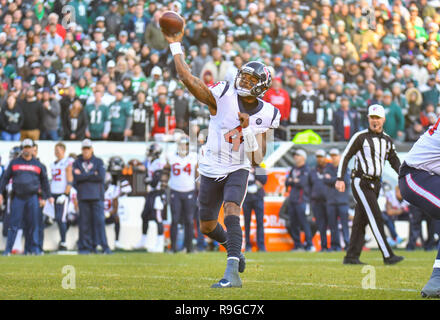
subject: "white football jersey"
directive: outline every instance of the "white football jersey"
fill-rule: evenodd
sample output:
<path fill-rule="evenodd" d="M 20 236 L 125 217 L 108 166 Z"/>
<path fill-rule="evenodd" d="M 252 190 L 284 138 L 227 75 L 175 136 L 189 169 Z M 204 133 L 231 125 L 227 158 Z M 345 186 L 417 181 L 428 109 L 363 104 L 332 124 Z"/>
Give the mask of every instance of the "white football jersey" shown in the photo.
<path fill-rule="evenodd" d="M 147 169 L 149 177 L 153 177 L 155 171 L 163 169 L 166 163 L 164 159 L 160 158 L 158 158 L 150 162 L 148 159 L 147 164 Z"/>
<path fill-rule="evenodd" d="M 104 194 L 104 212 L 106 217 L 108 217 L 109 216 L 111 211 L 113 211 L 114 207 L 113 206 L 113 200 L 119 197 L 120 193 L 120 189 L 117 185 L 110 184 L 106 190 Z"/>
<path fill-rule="evenodd" d="M 51 183 L 51 193 L 54 194 L 60 194 L 64 193 L 67 186 L 66 168 L 71 165 L 72 165 L 73 162 L 71 158 L 66 157 L 58 161 L 53 162 L 50 167 L 52 176 Z"/>
<path fill-rule="evenodd" d="M 150 162 L 150 160 L 147 160 L 147 173 L 149 178 L 153 179 L 154 175 L 154 173 L 158 170 L 162 170 L 166 164 L 166 162 L 165 160 L 161 158 L 158 158 Z M 156 185 L 155 190 L 159 190 L 160 188 L 160 182 Z M 152 189 L 153 190 L 150 185 L 148 185 L 147 190 L 149 193 Z"/>
<path fill-rule="evenodd" d="M 439 124 L 440 119 L 415 142 L 410 151 L 406 154 L 405 162 L 410 166 L 417 169 L 421 169 L 435 174 L 440 175 L 440 133 L 437 128 Z"/>
<path fill-rule="evenodd" d="M 72 187 L 70 190 L 69 198 L 68 213 L 77 213 L 75 207 L 75 203 L 77 199 L 77 193 L 76 189 Z"/>
<path fill-rule="evenodd" d="M 120 218 L 125 219 L 127 219 L 128 211 L 128 196 L 124 194 L 125 195 L 121 195 L 118 199 L 118 210 L 117 212 Z"/>
<path fill-rule="evenodd" d="M 206 144 L 203 146 L 202 155 L 199 162 L 199 171 L 202 175 L 213 178 L 222 177 L 230 173 L 240 169 L 245 169 L 250 170 L 251 164 L 244 151 L 243 138 L 241 132 L 242 129 L 238 117 L 238 112 L 245 112 L 249 114 L 249 125 L 255 134 L 263 133 L 272 128 L 278 128 L 280 120 L 280 111 L 271 104 L 258 98 L 258 106 L 253 110 L 249 112 L 245 110 L 233 85 L 223 81 L 217 83 L 210 87 L 210 89 L 217 103 L 217 112 L 215 116 L 211 115 L 208 132 L 208 138 Z"/>
<path fill-rule="evenodd" d="M 188 155 L 182 158 L 178 154 L 174 154 L 170 156 L 168 160 L 171 167 L 169 186 L 171 189 L 180 192 L 187 192 L 195 190 L 195 172 L 197 164 L 198 158 L 196 153 L 190 152 Z"/>

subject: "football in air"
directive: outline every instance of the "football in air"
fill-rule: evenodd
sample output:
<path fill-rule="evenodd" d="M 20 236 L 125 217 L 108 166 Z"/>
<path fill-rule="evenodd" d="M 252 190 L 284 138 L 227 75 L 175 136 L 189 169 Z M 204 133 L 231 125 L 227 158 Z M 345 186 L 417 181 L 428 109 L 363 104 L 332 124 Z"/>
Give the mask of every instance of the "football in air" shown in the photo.
<path fill-rule="evenodd" d="M 182 29 L 184 24 L 184 20 L 183 19 L 180 15 L 175 12 L 171 11 L 165 11 L 161 16 L 159 20 L 159 24 L 163 32 L 168 35 L 173 35 L 179 33 Z"/>

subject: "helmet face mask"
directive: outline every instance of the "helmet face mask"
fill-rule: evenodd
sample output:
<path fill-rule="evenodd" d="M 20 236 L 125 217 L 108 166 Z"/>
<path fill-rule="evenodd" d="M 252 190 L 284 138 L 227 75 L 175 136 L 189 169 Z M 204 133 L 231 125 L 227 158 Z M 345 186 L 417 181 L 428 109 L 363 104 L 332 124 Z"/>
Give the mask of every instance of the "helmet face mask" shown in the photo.
<path fill-rule="evenodd" d="M 108 170 L 112 175 L 117 175 L 121 174 L 123 169 L 125 166 L 125 164 L 122 158 L 118 156 L 114 156 L 109 159 L 109 163 Z"/>
<path fill-rule="evenodd" d="M 162 151 L 162 147 L 158 144 L 157 143 L 153 143 L 148 149 L 147 154 L 147 159 L 148 157 L 151 161 L 160 157 Z"/>
<path fill-rule="evenodd" d="M 242 67 L 238 72 L 234 82 L 235 89 L 237 90 L 238 95 L 244 97 L 251 96 L 255 97 L 259 97 L 263 96 L 265 92 L 269 89 L 272 83 L 271 75 L 269 71 L 264 64 L 256 61 L 251 61 L 242 66 Z M 245 88 L 240 85 L 244 82 L 250 83 L 249 78 L 244 75 L 249 75 L 253 77 L 258 81 L 249 88 Z"/>
<path fill-rule="evenodd" d="M 178 141 L 177 148 L 177 153 L 182 156 L 186 156 L 189 152 L 189 140 L 186 136 Z"/>

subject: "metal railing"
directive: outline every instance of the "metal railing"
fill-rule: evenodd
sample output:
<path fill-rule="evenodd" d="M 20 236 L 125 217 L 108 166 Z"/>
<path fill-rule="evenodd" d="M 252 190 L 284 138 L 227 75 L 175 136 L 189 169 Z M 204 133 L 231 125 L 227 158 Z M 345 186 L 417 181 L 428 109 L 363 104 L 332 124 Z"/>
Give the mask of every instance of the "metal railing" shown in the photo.
<path fill-rule="evenodd" d="M 290 141 L 294 138 L 297 133 L 310 129 L 312 130 L 320 136 L 323 142 L 332 142 L 334 141 L 333 136 L 334 129 L 332 126 L 324 125 L 288 125 L 290 126 L 286 126 L 281 130 L 285 131 L 286 135 L 286 141 Z"/>

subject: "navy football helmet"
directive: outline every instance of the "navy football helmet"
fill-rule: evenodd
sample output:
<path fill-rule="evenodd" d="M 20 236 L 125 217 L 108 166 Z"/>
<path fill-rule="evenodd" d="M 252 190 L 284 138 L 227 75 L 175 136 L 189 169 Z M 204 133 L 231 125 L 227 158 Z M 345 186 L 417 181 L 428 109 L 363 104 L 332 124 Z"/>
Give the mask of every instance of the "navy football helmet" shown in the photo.
<path fill-rule="evenodd" d="M 235 88 L 240 96 L 250 96 L 259 97 L 263 96 L 266 91 L 271 87 L 272 83 L 272 79 L 271 74 L 269 70 L 263 63 L 256 61 L 251 61 L 242 66 L 238 72 L 235 79 L 234 84 Z M 240 86 L 243 74 L 248 74 L 253 76 L 258 79 L 258 83 L 251 88 L 250 89 L 246 89 Z"/>
<path fill-rule="evenodd" d="M 125 164 L 123 160 L 120 156 L 113 156 L 109 159 L 108 170 L 111 174 L 118 174 L 122 172 L 122 171 L 125 166 Z"/>
<path fill-rule="evenodd" d="M 162 148 L 158 143 L 154 143 L 150 145 L 147 151 L 147 157 L 150 159 L 155 159 L 159 158 L 162 152 Z"/>

